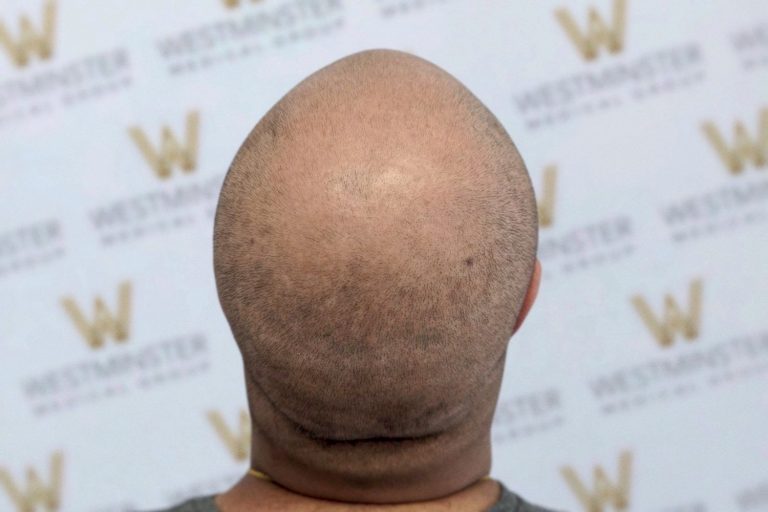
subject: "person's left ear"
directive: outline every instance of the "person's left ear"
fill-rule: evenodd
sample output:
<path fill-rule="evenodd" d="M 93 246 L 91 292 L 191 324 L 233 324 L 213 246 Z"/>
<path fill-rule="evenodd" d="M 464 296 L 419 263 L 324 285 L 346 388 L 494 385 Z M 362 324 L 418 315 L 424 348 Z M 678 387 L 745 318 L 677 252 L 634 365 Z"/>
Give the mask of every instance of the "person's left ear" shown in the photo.
<path fill-rule="evenodd" d="M 540 261 L 536 259 L 534 271 L 520 311 L 517 318 L 515 326 L 513 330 L 513 334 L 518 331 L 534 303 L 538 293 L 541 277 L 541 266 Z"/>

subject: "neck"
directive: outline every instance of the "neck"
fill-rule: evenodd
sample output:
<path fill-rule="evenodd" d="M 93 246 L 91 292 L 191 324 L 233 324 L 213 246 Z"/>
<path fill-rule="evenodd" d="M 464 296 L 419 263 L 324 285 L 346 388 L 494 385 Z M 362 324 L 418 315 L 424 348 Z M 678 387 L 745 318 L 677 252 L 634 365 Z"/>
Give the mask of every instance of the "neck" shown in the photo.
<path fill-rule="evenodd" d="M 465 432 L 448 432 L 427 440 L 401 441 L 365 441 L 352 444 L 345 443 L 318 448 L 314 441 L 302 440 L 302 447 L 290 446 L 286 450 L 281 443 L 272 443 L 254 427 L 252 467 L 264 472 L 278 485 L 297 494 L 328 500 L 361 503 L 383 503 L 387 504 L 417 502 L 442 498 L 472 485 L 490 474 L 490 433 L 468 437 Z M 328 457 L 315 460 L 317 453 Z"/>
<path fill-rule="evenodd" d="M 286 489 L 272 481 L 249 474 L 241 479 L 234 487 L 216 498 L 216 504 L 221 512 L 241 512 L 259 510 L 264 512 L 290 510 L 297 512 L 351 512 L 355 511 L 376 512 L 442 512 L 451 510 L 480 511 L 489 509 L 498 501 L 500 494 L 500 485 L 491 479 L 482 479 L 459 491 L 437 499 L 406 503 L 389 504 L 349 503 L 310 497 Z"/>
<path fill-rule="evenodd" d="M 252 420 L 252 467 L 269 475 L 275 484 L 298 495 L 339 502 L 381 504 L 420 502 L 439 499 L 468 488 L 489 474 L 491 462 L 490 429 L 497 393 L 487 393 L 479 398 L 465 421 L 439 434 L 409 439 L 376 439 L 349 441 L 322 441 L 305 435 L 254 386 L 249 385 L 248 394 Z M 497 379 L 491 384 L 497 388 Z"/>

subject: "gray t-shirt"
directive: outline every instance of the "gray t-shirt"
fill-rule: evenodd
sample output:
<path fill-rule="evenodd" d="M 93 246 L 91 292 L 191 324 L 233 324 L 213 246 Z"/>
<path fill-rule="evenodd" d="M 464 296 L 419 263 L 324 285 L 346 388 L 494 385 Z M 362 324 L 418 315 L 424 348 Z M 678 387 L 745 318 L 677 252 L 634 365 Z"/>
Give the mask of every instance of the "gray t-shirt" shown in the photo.
<path fill-rule="evenodd" d="M 494 506 L 490 508 L 487 512 L 554 512 L 553 510 L 544 508 L 530 504 L 510 491 L 501 483 L 501 496 Z M 215 496 L 208 496 L 190 500 L 175 507 L 158 512 L 220 512 L 216 506 L 214 500 Z"/>

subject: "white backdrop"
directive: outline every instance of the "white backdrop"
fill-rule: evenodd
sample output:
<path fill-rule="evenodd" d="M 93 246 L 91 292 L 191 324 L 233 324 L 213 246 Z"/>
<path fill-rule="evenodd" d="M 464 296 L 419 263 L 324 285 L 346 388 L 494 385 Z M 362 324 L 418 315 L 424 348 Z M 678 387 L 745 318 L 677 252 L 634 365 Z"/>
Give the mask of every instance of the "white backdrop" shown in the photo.
<path fill-rule="evenodd" d="M 545 272 L 540 297 L 524 329 L 512 340 L 494 431 L 494 475 L 531 500 L 566 510 L 596 511 L 717 512 L 768 510 L 768 4 L 761 0 L 205 0 L 0 0 L 0 509 L 103 512 L 156 507 L 227 488 L 245 469 L 248 434 L 242 415 L 246 405 L 238 356 L 216 299 L 211 266 L 212 215 L 222 177 L 243 138 L 264 112 L 304 76 L 346 54 L 372 47 L 396 48 L 423 56 L 454 74 L 497 114 L 518 145 L 532 175 L 542 211 L 540 253 Z"/>

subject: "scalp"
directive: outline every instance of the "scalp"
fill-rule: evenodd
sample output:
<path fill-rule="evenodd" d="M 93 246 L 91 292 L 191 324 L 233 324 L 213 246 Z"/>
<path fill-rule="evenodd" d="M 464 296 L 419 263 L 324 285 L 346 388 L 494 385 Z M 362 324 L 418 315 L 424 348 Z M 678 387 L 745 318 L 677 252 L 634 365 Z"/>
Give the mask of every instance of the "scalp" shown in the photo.
<path fill-rule="evenodd" d="M 217 211 L 214 254 L 219 297 L 253 382 L 275 408 L 307 435 L 327 442 L 381 438 L 401 439 L 433 435 L 465 421 L 477 403 L 501 377 L 505 349 L 533 269 L 536 245 L 536 213 L 531 186 L 523 162 L 502 126 L 477 98 L 448 73 L 417 57 L 393 51 L 369 51 L 347 57 L 313 74 L 288 93 L 261 120 L 242 145 L 227 175 Z"/>

